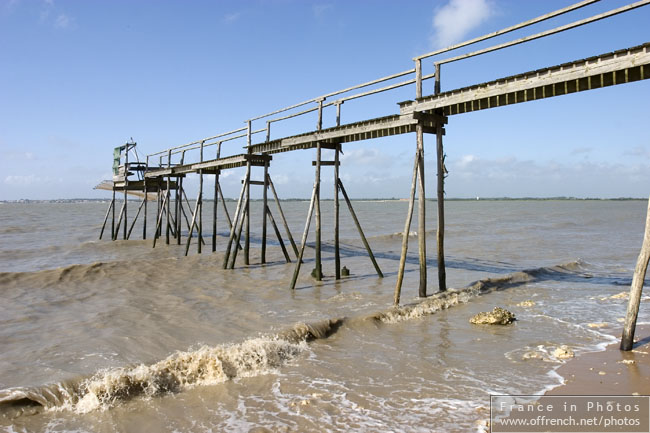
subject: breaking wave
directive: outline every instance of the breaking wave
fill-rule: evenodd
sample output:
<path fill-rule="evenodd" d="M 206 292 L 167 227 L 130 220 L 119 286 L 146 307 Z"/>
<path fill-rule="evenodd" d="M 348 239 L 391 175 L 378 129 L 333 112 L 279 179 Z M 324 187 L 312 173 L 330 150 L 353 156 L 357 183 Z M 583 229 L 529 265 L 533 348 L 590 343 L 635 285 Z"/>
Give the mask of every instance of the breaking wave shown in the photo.
<path fill-rule="evenodd" d="M 249 339 L 240 343 L 201 347 L 195 350 L 177 352 L 158 362 L 148 365 L 144 364 L 101 370 L 89 377 L 32 388 L 20 387 L 0 390 L 0 414 L 13 418 L 25 414 L 36 413 L 43 410 L 69 410 L 79 413 L 108 409 L 124 401 L 139 397 L 151 397 L 168 393 L 176 393 L 196 386 L 217 384 L 241 377 L 252 377 L 276 372 L 283 366 L 308 349 L 308 341 L 327 338 L 347 323 L 373 321 L 389 324 L 423 317 L 468 301 L 477 296 L 542 279 L 551 278 L 559 274 L 579 276 L 584 264 L 581 260 L 561 265 L 533 269 L 513 273 L 506 276 L 479 280 L 462 289 L 453 289 L 435 294 L 417 303 L 395 307 L 363 317 L 351 318 L 336 318 L 313 323 L 300 323 L 276 334 Z M 104 264 L 74 266 L 53 271 L 53 278 L 69 278 L 77 272 L 85 274 L 98 272 Z M 0 273 L 0 283 L 8 276 Z"/>

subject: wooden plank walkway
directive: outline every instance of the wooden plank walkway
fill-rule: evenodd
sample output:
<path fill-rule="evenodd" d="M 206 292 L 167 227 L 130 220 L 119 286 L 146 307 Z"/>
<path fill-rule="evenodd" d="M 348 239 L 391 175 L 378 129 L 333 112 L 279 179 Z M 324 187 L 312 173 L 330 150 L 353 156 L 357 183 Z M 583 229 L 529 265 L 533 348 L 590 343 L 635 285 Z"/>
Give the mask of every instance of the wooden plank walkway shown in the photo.
<path fill-rule="evenodd" d="M 650 42 L 642 45 L 567 63 L 520 74 L 484 83 L 425 97 L 416 101 L 407 101 L 400 103 L 400 111 L 402 115 L 416 112 L 430 112 L 441 110 L 446 115 L 451 115 L 503 106 L 573 93 L 642 80 L 650 78 Z"/>
<path fill-rule="evenodd" d="M 270 154 L 315 148 L 318 142 L 325 146 L 416 132 L 417 123 L 422 120 L 424 132 L 436 134 L 436 123 L 447 124 L 446 116 L 526 102 L 642 80 L 650 78 L 650 42 L 638 46 L 559 65 L 536 70 L 475 85 L 399 103 L 400 114 L 386 116 L 262 142 L 248 146 L 249 154 L 239 154 L 211 160 L 149 170 L 145 174 L 146 178 L 196 173 L 202 170 L 204 174 L 212 174 L 219 170 L 246 166 L 249 157 L 253 166 L 263 166 Z M 445 116 L 434 114 L 441 109 Z"/>

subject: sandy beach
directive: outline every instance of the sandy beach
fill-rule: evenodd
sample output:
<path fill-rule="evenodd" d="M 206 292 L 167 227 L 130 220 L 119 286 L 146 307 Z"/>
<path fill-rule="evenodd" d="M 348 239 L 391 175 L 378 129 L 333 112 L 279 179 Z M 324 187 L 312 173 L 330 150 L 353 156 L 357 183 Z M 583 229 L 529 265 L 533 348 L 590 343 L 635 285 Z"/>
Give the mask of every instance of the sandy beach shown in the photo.
<path fill-rule="evenodd" d="M 650 325 L 640 325 L 636 327 L 635 338 L 635 345 L 632 351 L 624 352 L 619 349 L 622 328 L 618 330 L 617 336 L 619 341 L 607 346 L 605 351 L 589 353 L 575 358 L 559 368 L 557 372 L 566 380 L 564 384 L 549 391 L 546 395 L 650 395 Z"/>

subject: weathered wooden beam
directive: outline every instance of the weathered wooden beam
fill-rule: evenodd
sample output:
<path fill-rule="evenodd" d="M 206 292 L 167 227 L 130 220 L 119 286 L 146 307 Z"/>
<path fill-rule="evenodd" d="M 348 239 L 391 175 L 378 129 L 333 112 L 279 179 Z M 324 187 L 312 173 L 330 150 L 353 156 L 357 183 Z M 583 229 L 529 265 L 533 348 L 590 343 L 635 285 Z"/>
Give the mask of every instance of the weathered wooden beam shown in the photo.
<path fill-rule="evenodd" d="M 338 281 L 341 277 L 340 243 L 340 230 L 339 226 L 340 220 L 340 213 L 339 192 L 338 185 L 340 180 L 339 177 L 339 161 L 340 145 L 337 145 L 337 149 L 335 150 L 334 171 L 334 236 L 335 258 L 335 277 Z M 340 104 L 336 107 L 340 109 Z"/>
<path fill-rule="evenodd" d="M 353 208 L 352 204 L 349 198 L 341 180 L 339 178 L 338 184 L 342 194 L 348 206 L 349 210 L 362 241 L 372 263 L 379 277 L 383 279 L 383 274 L 378 265 L 368 242 L 363 231 L 360 223 Z"/>
<path fill-rule="evenodd" d="M 642 80 L 650 78 L 650 71 L 646 71 L 650 60 L 650 42 L 639 46 L 600 55 L 555 66 L 528 72 L 464 88 L 454 90 L 423 98 L 417 101 L 408 101 L 400 104 L 400 113 L 407 114 L 417 111 L 427 111 L 443 109 L 445 115 L 456 114 L 524 102 L 619 84 Z"/>
<path fill-rule="evenodd" d="M 634 340 L 634 336 L 645 276 L 650 258 L 650 200 L 649 198 L 646 218 L 645 231 L 641 250 L 638 257 L 632 281 L 622 337 L 621 340 L 620 349 L 627 352 L 633 348 Z"/>
<path fill-rule="evenodd" d="M 281 234 L 274 219 L 272 215 L 269 207 L 267 205 L 266 210 L 267 214 L 274 230 L 282 251 L 284 256 L 287 263 L 291 263 L 291 260 L 288 253 L 283 241 Z"/>
<path fill-rule="evenodd" d="M 228 265 L 229 257 L 231 253 L 232 244 L 234 240 L 236 233 L 236 228 L 238 220 L 240 216 L 243 199 L 245 191 L 245 185 L 243 185 L 241 189 L 231 227 L 228 244 L 227 245 L 223 263 L 223 269 L 227 269 Z M 249 177 L 247 172 L 246 179 Z M 250 169 L 247 167 L 247 171 Z"/>
<path fill-rule="evenodd" d="M 408 248 L 409 233 L 412 220 L 417 182 L 420 153 L 417 149 L 414 161 L 413 174 L 406 220 L 402 237 L 402 244 L 396 285 L 394 293 L 394 304 L 399 305 L 401 294 L 401 290 L 405 268 Z"/>
<path fill-rule="evenodd" d="M 339 164 L 339 162 L 333 161 L 320 161 L 320 165 L 323 166 L 335 166 Z M 312 166 L 316 166 L 317 165 L 317 161 L 312 161 Z"/>
<path fill-rule="evenodd" d="M 268 161 L 264 168 L 264 181 L 262 182 L 263 186 L 263 205 L 264 211 L 262 212 L 263 216 L 262 225 L 262 235 L 261 258 L 261 263 L 264 264 L 266 263 L 266 254 L 267 232 L 267 215 L 269 214 L 268 207 Z"/>
<path fill-rule="evenodd" d="M 296 264 L 290 285 L 290 289 L 294 290 L 297 282 L 306 244 L 311 220 L 313 213 L 317 185 L 315 183 L 314 185 L 311 197 L 310 204 L 303 234 L 300 248 Z"/>
<path fill-rule="evenodd" d="M 286 233 L 296 257 L 300 256 L 299 255 L 298 249 L 295 243 L 293 238 L 285 216 L 283 211 L 276 191 L 270 175 L 268 177 L 268 182 L 277 205 Z"/>
<path fill-rule="evenodd" d="M 106 224 L 107 224 L 108 218 L 112 209 L 113 209 L 114 203 L 114 199 L 110 201 L 109 206 L 106 213 L 105 217 L 99 237 L 100 241 L 102 239 Z"/>

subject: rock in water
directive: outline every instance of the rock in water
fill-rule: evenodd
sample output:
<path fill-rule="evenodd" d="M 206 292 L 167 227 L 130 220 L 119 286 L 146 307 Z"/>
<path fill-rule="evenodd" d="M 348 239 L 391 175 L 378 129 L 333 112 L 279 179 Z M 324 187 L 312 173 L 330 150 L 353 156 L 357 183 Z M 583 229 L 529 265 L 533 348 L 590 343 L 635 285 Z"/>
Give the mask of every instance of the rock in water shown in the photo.
<path fill-rule="evenodd" d="M 565 345 L 561 345 L 553 351 L 552 355 L 557 358 L 560 359 L 567 359 L 572 358 L 575 356 L 573 351 L 567 346 Z"/>
<path fill-rule="evenodd" d="M 492 312 L 481 312 L 471 318 L 470 319 L 470 323 L 477 324 L 504 325 L 509 324 L 516 320 L 515 315 L 511 312 L 500 307 L 495 307 Z"/>

